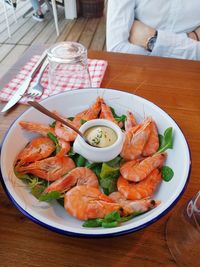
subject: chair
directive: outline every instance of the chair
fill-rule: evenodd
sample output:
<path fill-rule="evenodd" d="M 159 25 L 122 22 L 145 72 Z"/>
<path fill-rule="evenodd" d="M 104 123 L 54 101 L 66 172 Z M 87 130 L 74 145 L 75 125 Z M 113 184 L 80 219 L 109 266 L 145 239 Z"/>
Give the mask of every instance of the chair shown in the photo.
<path fill-rule="evenodd" d="M 7 12 L 7 6 L 4 0 L 1 2 L 3 2 L 4 14 L 6 22 L 7 29 L 9 38 L 11 38 L 10 28 Z M 11 8 L 12 8 L 12 10 L 15 22 L 17 22 L 16 16 L 15 14 L 15 10 L 13 4 L 13 2 L 9 0 Z"/>

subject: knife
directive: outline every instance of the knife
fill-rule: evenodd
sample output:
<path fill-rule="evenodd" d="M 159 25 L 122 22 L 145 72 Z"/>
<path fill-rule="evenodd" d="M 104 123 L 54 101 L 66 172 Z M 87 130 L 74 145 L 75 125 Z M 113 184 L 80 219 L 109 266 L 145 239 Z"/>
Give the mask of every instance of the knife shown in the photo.
<path fill-rule="evenodd" d="M 1 111 L 1 112 L 5 112 L 16 104 L 23 96 L 23 95 L 26 91 L 31 81 L 43 63 L 47 56 L 47 52 L 45 49 L 45 51 L 41 56 L 31 72 L 26 79 L 20 86 L 17 91 L 16 91 L 12 97 L 4 107 Z"/>

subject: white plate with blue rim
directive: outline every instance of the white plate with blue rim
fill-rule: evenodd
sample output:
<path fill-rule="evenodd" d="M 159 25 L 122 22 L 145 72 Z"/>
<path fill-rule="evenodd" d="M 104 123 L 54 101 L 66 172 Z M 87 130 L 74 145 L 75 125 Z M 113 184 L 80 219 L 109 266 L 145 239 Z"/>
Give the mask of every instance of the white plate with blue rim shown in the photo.
<path fill-rule="evenodd" d="M 3 187 L 6 193 L 15 206 L 26 216 L 34 222 L 48 229 L 65 235 L 91 237 L 104 237 L 117 236 L 133 232 L 148 226 L 158 220 L 170 210 L 177 202 L 183 193 L 189 180 L 191 161 L 189 148 L 185 138 L 181 130 L 175 121 L 163 110 L 151 102 L 141 97 L 121 91 L 110 89 L 82 89 L 65 92 L 47 98 L 39 103 L 51 110 L 55 110 L 67 117 L 71 117 L 92 105 L 98 96 L 102 96 L 107 104 L 115 109 L 116 113 L 120 115 L 125 114 L 128 110 L 133 112 L 138 122 L 142 121 L 145 117 L 152 117 L 156 123 L 160 134 L 164 133 L 165 129 L 173 127 L 173 149 L 167 149 L 167 160 L 165 164 L 173 170 L 174 174 L 173 178 L 169 182 L 162 181 L 159 187 L 153 196 L 153 199 L 161 201 L 161 204 L 149 211 L 126 222 L 122 223 L 117 227 L 111 228 L 86 228 L 82 226 L 84 223 L 69 215 L 61 205 L 56 200 L 49 202 L 41 202 L 33 196 L 27 186 L 19 179 L 14 175 L 13 165 L 16 157 L 19 152 L 36 134 L 24 131 L 19 125 L 19 121 L 23 120 L 49 124 L 53 120 L 49 118 L 33 108 L 28 109 L 14 121 L 5 135 L 1 147 L 1 179 Z"/>

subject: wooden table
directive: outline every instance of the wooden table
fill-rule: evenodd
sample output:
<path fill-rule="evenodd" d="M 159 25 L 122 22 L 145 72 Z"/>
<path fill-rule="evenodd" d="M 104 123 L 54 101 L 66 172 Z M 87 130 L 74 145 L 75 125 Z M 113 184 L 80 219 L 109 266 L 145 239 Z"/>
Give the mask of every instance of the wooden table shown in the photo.
<path fill-rule="evenodd" d="M 79 266 L 111 266 L 115 267 L 134 266 L 177 266 L 170 253 L 167 246 L 165 236 L 165 226 L 168 218 L 179 206 L 183 204 L 199 190 L 200 140 L 200 62 L 131 55 L 89 51 L 89 58 L 96 58 L 108 60 L 108 67 L 104 79 L 102 83 L 102 87 L 109 88 L 114 88 L 134 93 L 147 99 L 159 106 L 175 119 L 183 131 L 191 149 L 192 161 L 192 169 L 190 182 L 183 196 L 174 209 L 155 223 L 147 228 L 131 234 L 115 238 L 97 239 L 74 238 L 60 235 L 43 228 L 32 222 L 20 213 L 8 199 L 2 188 L 0 187 L 0 256 L 1 266 Z M 14 119 L 24 111 L 28 107 L 21 105 L 16 105 L 9 113 L 4 115 L 0 114 L 1 127 L 0 128 L 0 138 L 2 139 L 5 132 Z M 31 55 L 36 54 L 42 48 L 37 46 L 30 48 L 24 56 L 8 73 L 1 81 L 0 88 L 19 70 Z M 4 104 L 0 104 L 1 110 Z"/>

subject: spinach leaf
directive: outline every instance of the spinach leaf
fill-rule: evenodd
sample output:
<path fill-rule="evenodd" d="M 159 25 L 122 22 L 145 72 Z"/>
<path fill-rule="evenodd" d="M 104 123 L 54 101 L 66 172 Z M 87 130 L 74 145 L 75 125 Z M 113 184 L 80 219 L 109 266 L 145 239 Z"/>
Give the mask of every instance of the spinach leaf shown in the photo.
<path fill-rule="evenodd" d="M 144 212 L 135 212 L 129 215 L 121 216 L 120 215 L 119 211 L 113 211 L 105 216 L 104 219 L 98 218 L 94 219 L 90 219 L 84 222 L 82 226 L 85 227 L 99 227 L 110 228 L 119 226 L 120 224 L 129 220 L 130 220 L 136 216 L 137 216 L 143 213 Z"/>
<path fill-rule="evenodd" d="M 173 178 L 174 174 L 173 170 L 169 167 L 167 166 L 163 166 L 161 169 L 162 179 L 167 182 L 171 180 Z"/>
<path fill-rule="evenodd" d="M 119 226 L 121 224 L 117 221 L 107 222 L 103 221 L 102 223 L 102 227 L 105 228 L 111 228 Z"/>
<path fill-rule="evenodd" d="M 81 126 L 82 125 L 87 122 L 87 120 L 81 119 L 80 122 Z"/>
<path fill-rule="evenodd" d="M 108 177 L 118 178 L 119 176 L 119 167 L 112 167 L 108 165 L 108 164 L 104 162 L 102 165 L 100 176 L 102 179 L 106 179 Z"/>
<path fill-rule="evenodd" d="M 173 131 L 172 127 L 170 127 L 166 129 L 164 133 L 164 136 L 161 136 L 160 134 L 159 138 L 160 142 L 160 146 L 157 152 L 157 153 L 161 153 L 167 150 L 168 149 L 172 149 L 173 147 Z"/>
<path fill-rule="evenodd" d="M 123 115 L 120 116 L 116 114 L 116 113 L 113 107 L 110 107 L 113 117 L 117 120 L 115 121 L 121 122 L 125 122 L 127 116 L 123 114 Z"/>
<path fill-rule="evenodd" d="M 56 122 L 57 121 L 54 121 L 50 124 L 48 125 L 52 128 L 55 128 Z"/>
<path fill-rule="evenodd" d="M 103 219 L 98 218 L 96 219 L 90 219 L 84 222 L 82 226 L 85 227 L 101 227 L 102 225 L 102 223 Z"/>
<path fill-rule="evenodd" d="M 27 184 L 30 190 L 33 195 L 34 196 L 38 199 L 45 189 L 47 185 L 47 181 L 43 180 L 36 176 L 31 174 L 24 174 L 18 173 L 15 169 L 15 175 L 25 183 Z"/>
<path fill-rule="evenodd" d="M 57 191 L 50 191 L 52 192 L 45 193 L 40 195 L 39 200 L 42 201 L 50 201 L 56 199 L 58 199 L 62 197 L 61 193 Z"/>
<path fill-rule="evenodd" d="M 120 156 L 117 156 L 117 157 L 105 163 L 111 167 L 119 167 L 122 159 Z"/>
<path fill-rule="evenodd" d="M 57 138 L 53 133 L 49 132 L 48 131 L 47 135 L 54 143 L 56 147 L 56 154 L 61 150 L 61 146 L 60 146 Z"/>
<path fill-rule="evenodd" d="M 100 178 L 100 185 L 103 190 L 104 194 L 108 195 L 113 192 L 117 191 L 117 179 L 111 176 L 109 176 L 104 179 Z"/>
<path fill-rule="evenodd" d="M 74 152 L 72 147 L 71 146 L 69 153 L 68 151 L 68 156 L 72 158 L 72 157 L 76 155 L 76 153 Z"/>
<path fill-rule="evenodd" d="M 75 157 L 75 162 L 77 167 L 81 167 L 85 166 L 86 160 L 84 157 L 78 154 L 77 155 L 76 159 Z"/>
<path fill-rule="evenodd" d="M 87 159 L 86 159 L 81 155 L 79 154 L 74 152 L 72 147 L 68 153 L 68 156 L 73 159 L 73 160 L 75 163 L 77 167 L 86 167 L 86 163 L 88 162 Z"/>
<path fill-rule="evenodd" d="M 121 222 L 125 222 L 130 220 L 135 217 L 142 214 L 144 212 L 138 211 L 136 212 L 135 210 L 135 212 L 129 215 L 122 216 L 121 218 Z"/>
<path fill-rule="evenodd" d="M 17 178 L 21 180 L 23 180 L 23 182 L 28 183 L 32 180 L 31 176 L 27 174 L 20 173 L 18 172 L 14 169 L 14 172 Z"/>
<path fill-rule="evenodd" d="M 73 121 L 74 117 L 68 117 L 67 119 L 71 121 Z"/>
<path fill-rule="evenodd" d="M 94 172 L 100 181 L 100 176 L 102 165 L 102 163 L 91 163 L 87 161 L 86 162 L 85 168 L 86 167 L 92 170 L 93 172 L 94 170 Z"/>
<path fill-rule="evenodd" d="M 49 132 L 48 131 L 47 135 L 57 146 L 58 142 L 58 139 L 57 138 L 53 133 Z"/>
<path fill-rule="evenodd" d="M 125 122 L 125 121 L 127 117 L 126 115 L 122 115 L 119 117 L 114 118 L 117 120 L 115 121 L 121 122 Z"/>
<path fill-rule="evenodd" d="M 159 140 L 159 148 L 164 146 L 164 139 L 163 135 L 159 134 L 158 136 Z"/>
<path fill-rule="evenodd" d="M 118 211 L 114 211 L 110 213 L 105 216 L 104 219 L 105 222 L 111 222 L 115 221 L 120 222 L 121 220 L 120 213 Z"/>
<path fill-rule="evenodd" d="M 31 194 L 38 199 L 39 199 L 42 194 L 44 191 L 46 187 L 46 186 L 40 184 L 36 184 L 35 186 L 31 188 Z"/>
<path fill-rule="evenodd" d="M 117 190 L 117 178 L 118 178 L 120 174 L 119 167 L 112 167 L 107 164 L 108 163 L 103 163 L 102 166 L 100 174 L 100 178 L 99 183 L 100 181 L 100 186 L 101 186 L 105 194 L 108 195 L 113 192 Z"/>
<path fill-rule="evenodd" d="M 119 226 L 119 225 L 121 221 L 120 217 L 120 213 L 118 211 L 114 211 L 106 215 L 104 219 L 99 218 L 95 219 L 90 219 L 84 222 L 82 226 L 85 227 L 101 227 L 108 228 L 115 227 Z"/>

